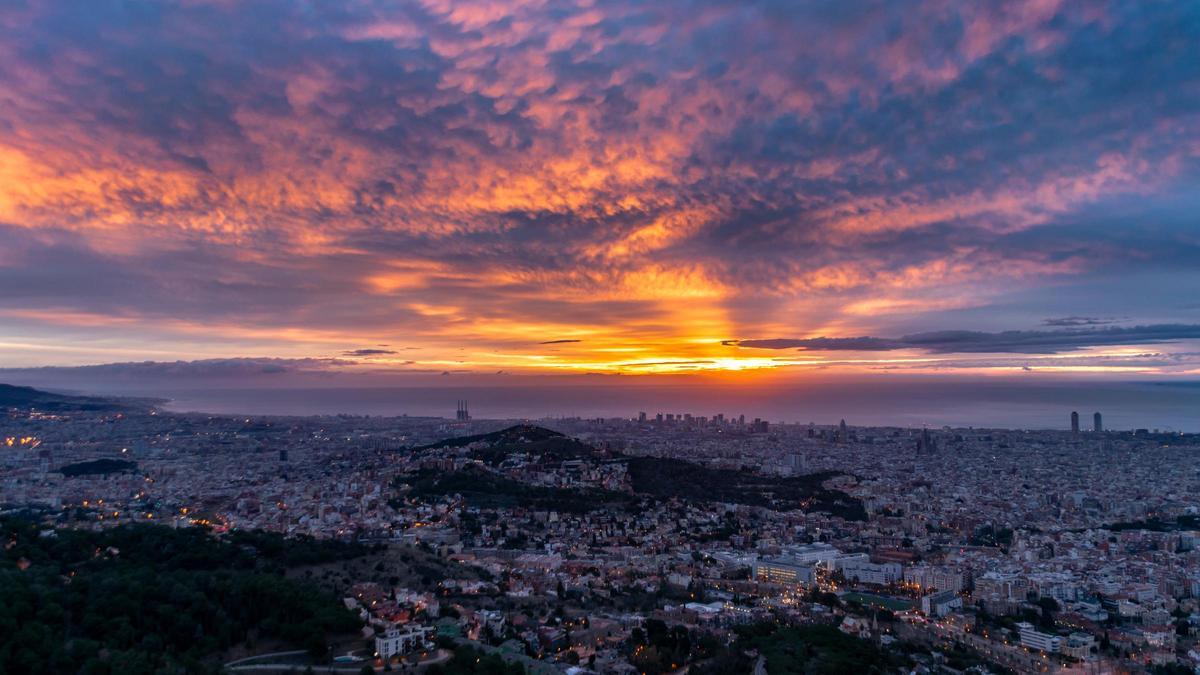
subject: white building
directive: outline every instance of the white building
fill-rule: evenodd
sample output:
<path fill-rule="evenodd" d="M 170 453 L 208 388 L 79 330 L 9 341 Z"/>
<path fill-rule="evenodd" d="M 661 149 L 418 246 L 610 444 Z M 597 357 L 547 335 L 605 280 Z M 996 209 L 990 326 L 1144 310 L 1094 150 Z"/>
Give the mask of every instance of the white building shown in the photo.
<path fill-rule="evenodd" d="M 904 571 L 904 580 L 906 584 L 913 585 L 923 590 L 935 589 L 941 591 L 948 591 L 959 592 L 963 590 L 965 582 L 962 570 L 946 567 L 923 565 L 907 567 Z"/>
<path fill-rule="evenodd" d="M 435 628 L 424 626 L 406 626 L 402 629 L 393 627 L 381 635 L 375 635 L 375 651 L 377 656 L 385 660 L 397 655 L 404 654 L 415 650 L 424 647 L 426 642 L 431 639 Z"/>
<path fill-rule="evenodd" d="M 1013 574 L 1003 574 L 996 572 L 988 572 L 975 579 L 975 589 L 974 594 L 976 598 L 1024 601 L 1028 597 L 1029 582 L 1026 578 Z"/>
<path fill-rule="evenodd" d="M 781 557 L 761 560 L 754 563 L 753 568 L 754 580 L 790 584 L 803 584 L 812 583 L 814 576 L 814 568 L 809 564 L 802 564 L 791 558 Z"/>
<path fill-rule="evenodd" d="M 1022 622 L 1017 624 L 1019 631 L 1019 635 L 1022 646 L 1048 653 L 1056 653 L 1061 652 L 1062 638 L 1056 635 L 1047 634 L 1036 630 L 1033 625 L 1026 622 Z"/>
<path fill-rule="evenodd" d="M 479 615 L 482 620 L 485 627 L 495 635 L 503 635 L 506 625 L 506 618 L 504 612 L 496 610 L 490 610 L 484 609 L 479 611 Z"/>
<path fill-rule="evenodd" d="M 687 588 L 692 582 L 692 576 L 676 572 L 672 572 L 667 575 L 667 582 L 672 585 L 682 588 Z"/>
<path fill-rule="evenodd" d="M 870 562 L 866 554 L 862 554 L 840 558 L 836 562 L 836 569 L 841 571 L 845 578 L 849 581 L 882 586 L 898 582 L 903 578 L 903 567 L 898 563 L 886 563 L 878 564 Z"/>
<path fill-rule="evenodd" d="M 818 542 L 804 545 L 787 546 L 783 548 L 783 557 L 792 559 L 797 564 L 820 565 L 831 569 L 834 562 L 842 552 L 830 544 Z"/>
<path fill-rule="evenodd" d="M 1092 657 L 1092 651 L 1096 644 L 1094 636 L 1088 633 L 1078 632 L 1073 632 L 1068 637 L 1065 643 L 1062 644 L 1062 653 L 1069 656 L 1082 660 L 1086 660 Z"/>

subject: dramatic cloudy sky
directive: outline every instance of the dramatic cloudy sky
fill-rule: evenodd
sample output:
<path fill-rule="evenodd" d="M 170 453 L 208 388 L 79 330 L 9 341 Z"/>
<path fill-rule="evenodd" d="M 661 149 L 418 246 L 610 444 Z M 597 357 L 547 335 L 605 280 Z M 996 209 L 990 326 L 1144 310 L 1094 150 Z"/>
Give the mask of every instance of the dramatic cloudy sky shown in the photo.
<path fill-rule="evenodd" d="M 310 2 L 283 0 L 77 1 L 17 0 L 0 4 L 0 368 L 194 360 L 220 368 L 370 369 L 426 373 L 649 372 L 732 369 L 1034 373 L 1094 372 L 1187 379 L 1200 369 L 1200 2 L 1026 0 L 885 2 L 713 0 Z"/>

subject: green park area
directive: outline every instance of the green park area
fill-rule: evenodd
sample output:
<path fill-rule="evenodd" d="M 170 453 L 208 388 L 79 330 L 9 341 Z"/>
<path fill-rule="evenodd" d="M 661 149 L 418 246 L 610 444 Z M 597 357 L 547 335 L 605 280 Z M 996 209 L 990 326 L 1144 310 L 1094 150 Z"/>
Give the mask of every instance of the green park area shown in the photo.
<path fill-rule="evenodd" d="M 839 597 L 844 602 L 856 602 L 865 606 L 875 606 L 893 611 L 901 611 L 912 609 L 915 605 L 914 601 L 858 592 L 850 592 Z"/>

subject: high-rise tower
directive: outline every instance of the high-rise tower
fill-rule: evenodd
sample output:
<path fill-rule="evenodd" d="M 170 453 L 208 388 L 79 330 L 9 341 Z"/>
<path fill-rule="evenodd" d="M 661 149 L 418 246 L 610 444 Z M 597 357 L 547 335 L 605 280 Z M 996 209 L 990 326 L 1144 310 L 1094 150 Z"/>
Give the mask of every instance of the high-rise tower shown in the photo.
<path fill-rule="evenodd" d="M 931 451 L 936 450 L 936 443 L 932 438 L 927 427 L 922 429 L 919 445 L 919 449 L 923 451 Z"/>
<path fill-rule="evenodd" d="M 1073 411 L 1071 414 L 1071 429 L 1072 435 L 1078 437 L 1080 429 L 1079 420 L 1079 415 L 1077 411 Z"/>
<path fill-rule="evenodd" d="M 1093 416 L 1093 431 L 1099 433 L 1103 431 L 1102 416 L 1100 412 L 1095 412 Z"/>

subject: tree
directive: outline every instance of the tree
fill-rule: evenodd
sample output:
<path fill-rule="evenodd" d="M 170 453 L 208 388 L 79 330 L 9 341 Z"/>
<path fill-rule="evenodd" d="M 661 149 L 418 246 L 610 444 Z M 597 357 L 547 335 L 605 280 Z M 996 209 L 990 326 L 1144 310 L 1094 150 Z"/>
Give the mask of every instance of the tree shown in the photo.
<path fill-rule="evenodd" d="M 1055 625 L 1054 613 L 1059 611 L 1060 607 L 1057 601 L 1051 597 L 1043 597 L 1037 603 L 1041 610 L 1041 614 L 1038 618 L 1039 627 L 1049 630 L 1053 629 Z"/>
<path fill-rule="evenodd" d="M 0 518 L 0 538 L 18 544 L 0 553 L 0 661 L 8 672 L 117 672 L 133 674 L 206 670 L 203 660 L 240 642 L 268 636 L 301 647 L 317 638 L 324 653 L 324 634 L 357 630 L 359 618 L 313 586 L 283 577 L 284 561 L 296 557 L 350 554 L 324 542 L 286 540 L 281 536 L 258 532 L 253 546 L 244 535 L 220 540 L 206 531 L 145 525 L 125 526 L 103 531 L 59 530 L 56 537 L 39 537 L 37 528 Z M 23 557 L 36 563 L 21 573 L 13 561 Z M 119 549 L 119 554 L 94 553 Z M 70 573 L 71 584 L 61 582 Z"/>

